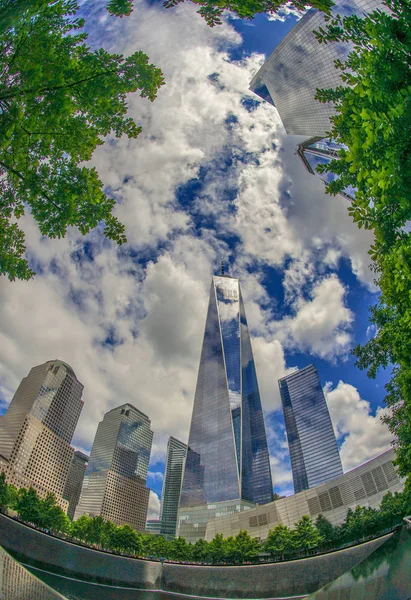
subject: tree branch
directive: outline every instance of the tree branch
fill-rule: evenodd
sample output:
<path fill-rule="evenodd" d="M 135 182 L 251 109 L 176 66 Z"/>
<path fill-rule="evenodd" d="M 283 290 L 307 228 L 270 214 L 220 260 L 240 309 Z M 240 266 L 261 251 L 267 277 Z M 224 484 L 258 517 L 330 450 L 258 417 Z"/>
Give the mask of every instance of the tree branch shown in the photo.
<path fill-rule="evenodd" d="M 25 181 L 26 178 L 18 171 L 6 164 L 2 161 L 0 161 L 0 166 L 2 166 L 6 169 L 14 174 L 22 180 Z M 61 207 L 60 207 L 43 191 L 41 191 L 41 195 L 42 195 L 60 211 L 61 211 Z"/>
<path fill-rule="evenodd" d="M 30 88 L 26 90 L 17 91 L 14 93 L 10 94 L 0 97 L 0 101 L 6 100 L 18 96 L 22 96 L 22 95 L 35 93 L 40 94 L 46 92 L 55 91 L 61 89 L 71 88 L 86 82 L 109 74 L 117 72 L 117 69 L 112 69 L 101 73 L 95 74 L 89 77 L 68 84 L 64 84 L 57 86 L 52 87 L 36 88 Z"/>
<path fill-rule="evenodd" d="M 7 170 L 11 172 L 18 177 L 23 180 L 25 180 L 25 178 L 20 172 L 16 170 L 12 167 L 8 165 L 1 161 L 0 160 L 0 165 L 4 167 Z"/>

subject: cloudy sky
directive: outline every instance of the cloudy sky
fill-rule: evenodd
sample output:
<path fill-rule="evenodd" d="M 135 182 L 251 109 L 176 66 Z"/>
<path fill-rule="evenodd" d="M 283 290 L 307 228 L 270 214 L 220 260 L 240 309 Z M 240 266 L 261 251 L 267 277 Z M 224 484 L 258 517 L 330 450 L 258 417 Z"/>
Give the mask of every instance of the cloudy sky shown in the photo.
<path fill-rule="evenodd" d="M 300 137 L 286 136 L 275 107 L 259 101 L 247 88 L 252 77 L 299 16 L 285 13 L 277 21 L 261 16 L 251 23 L 227 18 L 222 26 L 209 29 L 191 4 L 165 11 L 158 3 L 137 2 L 131 18 L 111 18 L 104 9 L 105 0 L 88 0 L 84 8 L 92 46 L 129 54 L 141 48 L 164 73 L 166 81 L 154 103 L 130 95 L 130 113 L 144 130 L 136 140 L 113 140 L 99 148 L 92 159 L 107 189 L 118 201 L 116 214 L 125 224 L 129 244 L 119 247 L 105 240 L 98 229 L 84 238 L 74 228 L 63 241 L 42 238 L 29 214 L 23 220 L 31 264 L 38 274 L 31 282 L 13 282 L 0 278 L 0 414 L 5 411 L 22 377 L 35 365 L 57 357 L 71 364 L 84 387 L 84 407 L 73 442 L 77 448 L 89 451 L 99 421 L 107 410 L 129 401 L 149 416 L 155 433 L 148 484 L 152 488 L 151 515 L 158 512 L 168 435 L 187 440 L 211 278 L 224 257 L 231 274 L 241 280 L 266 419 L 275 491 L 288 494 L 293 490 L 277 380 L 292 369 L 315 362 L 325 389 L 345 471 L 389 447 L 391 436 L 380 422 L 387 373 L 372 382 L 355 367 L 349 350 L 372 334 L 367 325 L 368 306 L 377 298 L 367 253 L 372 237 L 352 224 L 347 212 L 347 200 L 325 196 L 320 179 L 307 173 L 294 152 Z"/>

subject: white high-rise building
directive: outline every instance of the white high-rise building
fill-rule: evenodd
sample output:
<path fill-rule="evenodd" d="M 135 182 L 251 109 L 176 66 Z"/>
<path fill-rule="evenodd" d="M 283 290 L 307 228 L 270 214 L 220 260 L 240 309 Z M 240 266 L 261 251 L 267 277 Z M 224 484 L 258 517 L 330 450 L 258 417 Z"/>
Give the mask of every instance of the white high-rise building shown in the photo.
<path fill-rule="evenodd" d="M 82 396 L 83 386 L 78 380 L 72 368 L 65 361 L 53 360 L 32 368 L 28 376 L 22 380 L 4 416 L 0 417 L 0 470 L 5 470 L 7 481 L 18 487 L 32 487 L 43 497 L 49 492 L 54 492 L 59 503 L 66 508 L 68 503 L 62 499 L 64 487 L 74 451 L 70 444 L 83 406 Z"/>

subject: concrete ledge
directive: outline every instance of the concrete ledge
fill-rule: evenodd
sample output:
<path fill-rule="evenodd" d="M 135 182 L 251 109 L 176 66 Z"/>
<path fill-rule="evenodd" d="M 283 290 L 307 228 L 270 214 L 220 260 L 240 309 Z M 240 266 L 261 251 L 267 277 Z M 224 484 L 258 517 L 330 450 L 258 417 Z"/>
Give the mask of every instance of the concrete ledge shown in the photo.
<path fill-rule="evenodd" d="M 20 561 L 48 571 L 54 572 L 89 581 L 134 587 L 142 589 L 160 589 L 161 577 L 161 564 L 153 561 L 145 561 L 122 557 L 88 548 L 59 539 L 26 526 L 4 515 L 0 515 L 0 544 Z"/>
<path fill-rule="evenodd" d="M 87 548 L 47 535 L 0 514 L 0 544 L 21 561 L 44 570 L 86 581 L 139 589 L 153 590 L 214 598 L 282 598 L 308 595 L 334 580 L 370 555 L 390 538 L 392 534 L 346 549 L 309 558 L 262 565 L 220 566 L 183 565 L 127 558 Z"/>

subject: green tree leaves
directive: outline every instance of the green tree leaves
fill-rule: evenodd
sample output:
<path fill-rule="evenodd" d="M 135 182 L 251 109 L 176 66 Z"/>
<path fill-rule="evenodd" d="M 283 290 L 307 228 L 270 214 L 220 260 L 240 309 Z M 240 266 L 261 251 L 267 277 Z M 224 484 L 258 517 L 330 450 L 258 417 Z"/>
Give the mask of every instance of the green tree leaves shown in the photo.
<path fill-rule="evenodd" d="M 205 19 L 208 25 L 212 27 L 222 23 L 222 15 L 225 10 L 229 10 L 241 18 L 252 19 L 257 13 L 276 13 L 287 3 L 283 0 L 190 0 L 201 7 L 197 12 Z M 303 9 L 309 6 L 328 12 L 333 4 L 332 0 L 310 0 L 307 2 L 303 0 L 297 0 L 292 3 L 296 8 Z M 174 7 L 185 0 L 164 0 L 164 7 L 169 8 Z"/>
<path fill-rule="evenodd" d="M 40 512 L 39 499 L 36 492 L 32 487 L 27 490 L 22 488 L 19 492 L 15 507 L 16 512 L 23 521 L 37 525 L 40 519 Z"/>
<path fill-rule="evenodd" d="M 107 135 L 137 137 L 141 129 L 127 114 L 127 93 L 139 91 L 142 97 L 153 101 L 159 88 L 164 82 L 160 69 L 153 66 L 143 52 L 138 51 L 127 57 L 109 53 L 101 49 L 92 52 L 86 44 L 87 34 L 78 31 L 84 26 L 83 20 L 76 18 L 77 5 L 75 0 L 59 0 L 52 2 L 28 2 L 26 9 L 19 1 L 20 12 L 13 11 L 11 2 L 6 3 L 9 27 L 0 31 L 0 271 L 12 280 L 16 278 L 27 279 L 33 275 L 24 256 L 24 237 L 16 221 L 28 209 L 36 220 L 42 234 L 53 238 L 65 236 L 68 227 L 76 226 L 83 235 L 101 222 L 105 222 L 104 235 L 122 245 L 126 240 L 124 227 L 112 213 L 116 201 L 106 195 L 96 170 L 80 164 L 91 158 L 96 147 L 102 144 Z"/>
<path fill-rule="evenodd" d="M 321 540 L 321 536 L 317 528 L 313 524 L 310 517 L 305 515 L 295 524 L 295 546 L 302 549 L 307 552 L 309 550 L 315 548 L 320 544 Z"/>
<path fill-rule="evenodd" d="M 203 562 L 215 564 L 243 564 L 249 562 L 258 562 L 260 553 L 264 551 L 269 553 L 273 559 L 287 559 L 315 552 L 319 547 L 323 550 L 338 548 L 344 544 L 361 541 L 366 537 L 377 535 L 400 524 L 404 516 L 411 514 L 411 478 L 407 479 L 403 493 L 393 493 L 389 492 L 384 496 L 379 510 L 368 507 L 357 506 L 355 510 L 349 509 L 344 522 L 334 527 L 323 515 L 319 515 L 314 526 L 309 516 L 303 516 L 295 525 L 293 529 L 278 523 L 269 533 L 263 545 L 257 538 L 252 538 L 246 530 L 241 531 L 234 537 L 225 538 L 219 532 L 210 543 L 201 538 L 194 544 L 190 544 L 182 536 L 169 541 L 162 536 L 137 532 L 128 525 L 118 526 L 100 516 L 91 517 L 83 515 L 71 523 L 64 511 L 57 505 L 55 495 L 50 492 L 44 499 L 40 499 L 33 488 L 16 490 L 14 486 L 7 484 L 5 474 L 0 472 L 0 509 L 4 511 L 8 507 L 16 510 L 20 518 L 25 522 L 55 533 L 61 533 L 95 547 L 135 556 L 182 562 Z"/>
<path fill-rule="evenodd" d="M 285 555 L 291 553 L 295 550 L 295 541 L 293 531 L 286 526 L 279 524 L 269 531 L 267 538 L 264 545 L 264 550 L 270 554 L 274 558 L 280 555 L 282 560 L 284 560 Z"/>
<path fill-rule="evenodd" d="M 346 62 L 336 61 L 336 68 L 341 71 L 341 78 L 349 87 L 340 87 L 335 90 L 318 90 L 317 97 L 321 102 L 334 102 L 337 113 L 332 119 L 331 138 L 347 147 L 339 152 L 339 157 L 318 170 L 335 172 L 340 178 L 325 186 L 328 193 L 335 194 L 349 186 L 356 188 L 355 197 L 349 210 L 354 222 L 361 228 L 373 230 L 375 241 L 369 252 L 381 294 L 377 304 L 372 308 L 370 320 L 377 334 L 363 346 L 357 346 L 354 350 L 358 366 L 366 370 L 373 379 L 381 368 L 393 367 L 391 380 L 386 387 L 387 393 L 385 400 L 391 411 L 384 419 L 393 434 L 400 475 L 405 476 L 411 473 L 411 278 L 411 235 L 406 225 L 411 219 L 411 53 L 411 4 L 405 0 L 386 0 L 389 12 L 376 11 L 364 19 L 354 16 L 331 19 L 326 29 L 320 29 L 316 34 L 320 43 L 353 42 L 354 48 Z"/>

